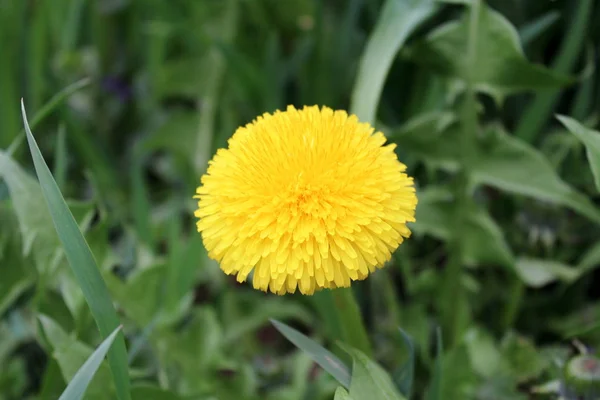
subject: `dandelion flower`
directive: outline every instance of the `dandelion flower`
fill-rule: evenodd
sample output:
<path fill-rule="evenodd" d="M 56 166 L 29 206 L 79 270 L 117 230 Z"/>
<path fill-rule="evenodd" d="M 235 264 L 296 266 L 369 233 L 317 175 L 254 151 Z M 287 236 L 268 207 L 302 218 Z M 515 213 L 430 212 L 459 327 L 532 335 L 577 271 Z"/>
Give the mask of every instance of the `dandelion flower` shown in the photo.
<path fill-rule="evenodd" d="M 411 233 L 405 223 L 413 221 L 417 200 L 412 178 L 405 174 L 406 166 L 397 160 L 394 144 L 384 145 L 386 138 L 366 123 L 360 123 L 356 116 L 324 107 L 304 107 L 301 111 L 289 106 L 285 112 L 266 113 L 247 125 L 238 129 L 228 142 L 228 148 L 218 150 L 201 181 L 195 197 L 198 201 L 197 226 L 210 257 L 218 262 L 226 274 L 236 274 L 239 282 L 245 281 L 251 272 L 254 288 L 279 294 L 292 293 L 299 289 L 302 294 L 311 294 L 323 288 L 349 287 L 352 281 L 364 279 L 391 258 L 391 254 Z"/>

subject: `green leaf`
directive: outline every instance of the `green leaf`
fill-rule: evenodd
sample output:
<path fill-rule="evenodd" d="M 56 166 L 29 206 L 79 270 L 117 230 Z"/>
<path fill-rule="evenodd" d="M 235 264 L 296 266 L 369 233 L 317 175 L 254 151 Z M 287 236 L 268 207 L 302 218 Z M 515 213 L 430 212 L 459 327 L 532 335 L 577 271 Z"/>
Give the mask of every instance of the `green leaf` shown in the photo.
<path fill-rule="evenodd" d="M 517 31 L 506 18 L 483 3 L 478 17 L 477 43 L 475 66 L 473 70 L 474 76 L 469 77 L 478 91 L 490 94 L 499 101 L 505 96 L 512 93 L 543 88 L 558 88 L 573 82 L 571 78 L 554 72 L 540 65 L 535 65 L 528 62 L 520 45 Z M 419 63 L 433 68 L 442 74 L 458 78 L 464 81 L 467 79 L 468 70 L 465 57 L 457 57 L 456 54 L 467 54 L 468 32 L 468 16 L 466 12 L 463 19 L 443 24 L 412 48 L 409 55 Z"/>
<path fill-rule="evenodd" d="M 510 375 L 519 381 L 526 381 L 534 379 L 542 372 L 545 366 L 544 360 L 540 354 L 539 348 L 538 350 L 532 341 L 524 337 L 511 332 L 505 335 L 501 342 L 500 349 L 504 360 L 507 364 Z"/>
<path fill-rule="evenodd" d="M 387 74 L 397 53 L 409 36 L 421 23 L 434 14 L 437 9 L 436 3 L 431 0 L 387 0 L 382 9 L 374 30 L 370 36 L 360 62 L 351 101 L 350 109 L 351 113 L 356 114 L 361 121 L 365 122 L 374 123 L 379 100 Z"/>
<path fill-rule="evenodd" d="M 484 377 L 491 378 L 502 372 L 502 355 L 498 348 L 492 336 L 486 331 L 476 327 L 471 327 L 465 336 L 465 345 L 472 365 L 475 372 Z"/>
<path fill-rule="evenodd" d="M 368 333 L 365 325 L 354 293 L 352 288 L 338 288 L 331 291 L 331 297 L 333 301 L 338 319 L 343 335 L 342 337 L 344 342 L 358 349 L 367 354 L 372 355 L 373 352 Z"/>
<path fill-rule="evenodd" d="M 22 114 L 30 149 L 40 184 L 57 232 L 72 270 L 79 284 L 98 326 L 100 332 L 104 338 L 108 337 L 113 330 L 121 324 L 113 306 L 105 284 L 100 274 L 93 256 L 74 218 L 65 202 L 29 128 L 23 102 L 22 104 Z M 109 352 L 109 361 L 117 390 L 119 400 L 129 400 L 129 380 L 126 349 L 123 333 L 119 333 L 114 345 Z"/>
<path fill-rule="evenodd" d="M 552 69 L 558 73 L 569 73 L 575 65 L 579 58 L 584 45 L 587 42 L 586 35 L 588 27 L 593 19 L 592 14 L 594 1 L 590 0 L 582 0 L 575 3 L 577 7 L 575 12 L 572 15 L 572 20 L 568 28 L 565 29 L 566 34 L 563 36 L 560 49 L 556 52 L 556 56 L 552 63 Z M 534 141 L 541 130 L 547 123 L 551 113 L 558 101 L 561 91 L 559 90 L 548 89 L 538 93 L 531 105 L 523 112 L 515 131 L 516 136 L 530 143 Z"/>
<path fill-rule="evenodd" d="M 516 262 L 516 272 L 524 283 L 529 286 L 535 288 L 539 288 L 558 280 L 568 283 L 575 281 L 580 275 L 580 271 L 556 261 L 527 258 L 518 258 Z"/>
<path fill-rule="evenodd" d="M 598 242 L 589 249 L 582 255 L 580 260 L 578 264 L 578 268 L 582 275 L 583 274 L 589 272 L 596 268 L 600 267 L 600 242 Z"/>
<path fill-rule="evenodd" d="M 30 129 L 34 128 L 50 114 L 57 107 L 66 99 L 73 94 L 78 91 L 89 85 L 92 81 L 88 78 L 84 78 L 69 85 L 57 93 L 37 111 L 31 120 Z M 23 129 L 11 146 L 8 152 L 11 153 L 12 150 L 17 148 L 22 142 Z"/>
<path fill-rule="evenodd" d="M 439 112 L 438 111 L 421 114 L 413 118 L 404 124 L 399 128 L 392 131 L 387 135 L 409 156 L 416 156 L 423 159 L 432 165 L 442 168 L 449 171 L 456 171 L 459 167 L 460 152 L 458 146 L 449 146 L 450 143 L 456 143 L 459 139 L 461 133 L 460 128 L 456 123 L 456 116 L 450 112 Z"/>
<path fill-rule="evenodd" d="M 372 398 L 384 400 L 405 400 L 405 397 L 400 394 L 394 385 L 392 380 L 385 370 L 359 350 L 340 344 L 341 347 L 352 357 L 353 361 L 352 375 L 349 393 L 352 398 L 361 399 L 365 399 Z"/>
<path fill-rule="evenodd" d="M 597 190 L 600 191 L 600 132 L 587 128 L 577 121 L 566 116 L 557 116 L 558 120 L 572 133 L 585 145 L 587 156 L 594 178 L 594 180 Z"/>
<path fill-rule="evenodd" d="M 89 346 L 79 341 L 73 336 L 64 331 L 62 327 L 53 320 L 44 315 L 39 315 L 39 321 L 44 340 L 48 343 L 52 356 L 57 362 L 65 382 L 69 382 L 74 379 L 83 364 L 90 358 L 93 353 L 93 349 Z M 101 362 L 95 373 L 87 384 L 86 398 L 97 400 L 108 400 L 115 397 L 115 390 L 111 380 L 110 370 L 105 363 Z"/>
<path fill-rule="evenodd" d="M 465 217 L 466 222 L 462 232 L 464 242 L 463 263 L 467 265 L 493 264 L 500 265 L 512 269 L 514 265 L 514 257 L 504 237 L 502 230 L 483 208 L 471 206 Z M 416 234 L 427 234 L 446 241 L 450 239 L 452 232 L 452 216 L 455 212 L 455 205 L 450 191 L 439 188 L 433 188 L 418 192 L 419 202 L 416 212 L 416 222 L 413 227 Z"/>
<path fill-rule="evenodd" d="M 154 348 L 158 349 L 158 354 L 162 365 L 176 365 L 179 371 L 178 380 L 190 390 L 205 390 L 207 386 L 213 387 L 219 383 L 212 380 L 211 376 L 224 358 L 224 351 L 223 340 L 224 332 L 214 309 L 210 306 L 203 306 L 194 308 L 192 315 L 187 318 L 185 329 L 175 329 L 163 330 L 155 335 L 150 335 Z"/>
<path fill-rule="evenodd" d="M 568 207 L 595 222 L 600 223 L 600 210 L 594 206 L 588 197 L 574 190 L 558 176 L 550 163 L 537 149 L 517 138 L 508 134 L 496 126 L 488 126 L 485 131 L 472 167 L 472 178 L 474 185 L 481 184 L 492 186 L 505 191 L 530 197 Z M 458 124 L 453 124 L 452 114 L 440 113 L 428 113 L 413 120 L 389 134 L 403 151 L 417 156 L 429 163 L 450 172 L 456 171 L 461 163 L 456 144 L 461 133 Z M 427 217 L 426 212 L 421 212 L 421 216 Z M 417 213 L 421 206 L 421 198 Z"/>
<path fill-rule="evenodd" d="M 412 338 L 403 330 L 399 328 L 400 333 L 409 351 L 408 360 L 400 366 L 396 373 L 394 373 L 394 380 L 403 395 L 410 399 L 412 393 L 412 389 L 414 378 L 415 350 Z"/>
<path fill-rule="evenodd" d="M 338 387 L 335 392 L 334 399 L 335 400 L 353 400 L 348 393 L 343 387 Z"/>
<path fill-rule="evenodd" d="M 528 23 L 519 30 L 519 33 L 523 47 L 533 41 L 543 33 L 551 26 L 560 19 L 561 15 L 559 11 L 555 10 L 551 10 L 546 13 L 542 15 L 534 20 Z"/>
<path fill-rule="evenodd" d="M 600 315 L 600 302 L 596 302 L 588 304 L 566 316 L 561 316 L 549 322 L 551 329 L 561 335 L 564 339 L 575 338 L 580 340 L 585 339 L 592 341 L 597 341 L 600 337 L 600 320 L 597 315 Z"/>
<path fill-rule="evenodd" d="M 444 363 L 443 348 L 441 328 L 436 329 L 436 348 L 437 354 L 431 378 L 430 383 L 428 389 L 426 393 L 426 400 L 442 400 L 443 398 L 442 393 L 444 369 Z"/>
<path fill-rule="evenodd" d="M 114 301 L 118 303 L 126 315 L 134 321 L 139 326 L 143 327 L 149 325 L 158 309 L 161 291 L 163 285 L 165 267 L 161 263 L 147 268 L 134 270 L 128 277 L 126 281 L 122 282 L 120 278 L 109 272 L 105 276 L 107 286 Z"/>
<path fill-rule="evenodd" d="M 55 399 L 59 397 L 66 384 L 61 374 L 60 366 L 56 360 L 53 358 L 48 360 L 43 375 L 41 387 L 38 393 L 38 399 Z"/>
<path fill-rule="evenodd" d="M 600 210 L 592 204 L 589 198 L 573 189 L 558 176 L 546 158 L 537 150 L 524 142 L 497 129 L 491 128 L 488 145 L 479 153 L 473 169 L 473 178 L 476 183 L 489 185 L 505 191 L 532 197 L 541 200 L 569 207 L 595 222 L 600 224 Z"/>
<path fill-rule="evenodd" d="M 254 308 L 253 306 L 251 312 L 246 311 L 235 319 L 235 323 L 230 324 L 227 328 L 223 341 L 225 345 L 231 345 L 235 343 L 245 336 L 251 334 L 272 319 L 292 319 L 308 325 L 312 324 L 314 320 L 310 312 L 301 305 L 296 302 L 284 301 L 288 299 L 282 299 L 276 298 L 261 299 Z"/>
<path fill-rule="evenodd" d="M 0 277 L 0 316 L 4 315 L 5 311 L 13 304 L 18 297 L 35 283 L 35 274 L 29 259 L 23 257 L 20 236 L 13 233 L 18 230 L 17 221 L 10 211 L 8 207 L 4 207 L 0 202 L 0 221 L 2 221 L 2 230 L 0 230 Z"/>
<path fill-rule="evenodd" d="M 32 252 L 38 271 L 43 274 L 50 273 L 56 269 L 61 257 L 60 243 L 50 216 L 44 203 L 44 198 L 39 184 L 5 153 L 0 150 L 0 177 L 6 182 L 12 201 L 14 210 L 17 215 L 23 243 L 23 254 L 28 255 Z"/>
<path fill-rule="evenodd" d="M 117 335 L 121 329 L 120 325 L 101 343 L 90 357 L 86 361 L 77 372 L 60 397 L 59 400 L 78 400 L 82 398 L 88 386 L 101 364 L 108 351 L 112 345 Z"/>
<path fill-rule="evenodd" d="M 312 340 L 296 330 L 281 322 L 275 320 L 271 320 L 272 323 L 279 332 L 283 334 L 286 338 L 300 349 L 307 353 L 313 360 L 330 374 L 342 385 L 346 388 L 350 388 L 350 375 L 347 366 L 336 356 Z"/>

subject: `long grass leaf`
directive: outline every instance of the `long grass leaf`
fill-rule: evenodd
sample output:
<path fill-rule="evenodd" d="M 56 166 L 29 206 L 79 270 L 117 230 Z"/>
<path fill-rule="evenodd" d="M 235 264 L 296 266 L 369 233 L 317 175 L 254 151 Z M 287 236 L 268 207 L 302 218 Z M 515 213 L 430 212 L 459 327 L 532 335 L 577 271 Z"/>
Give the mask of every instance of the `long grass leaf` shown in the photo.
<path fill-rule="evenodd" d="M 569 73 L 577 61 L 580 53 L 585 43 L 585 38 L 588 26 L 591 20 L 590 16 L 592 13 L 593 2 L 590 0 L 581 0 L 578 4 L 577 10 L 570 25 L 568 32 L 562 43 L 561 48 L 552 66 L 556 72 Z M 558 90 L 548 90 L 540 92 L 521 118 L 516 130 L 516 136 L 528 142 L 534 142 L 539 133 L 547 122 L 553 109 L 557 102 L 561 92 Z"/>
<path fill-rule="evenodd" d="M 311 339 L 296 330 L 281 322 L 272 319 L 271 322 L 279 332 L 283 334 L 287 339 L 300 349 L 309 355 L 313 360 L 330 374 L 342 385 L 346 388 L 350 388 L 350 374 L 347 366 L 333 354 Z"/>
<path fill-rule="evenodd" d="M 426 0 L 422 1 L 408 0 L 387 0 L 383 7 L 379 18 L 366 46 L 359 65 L 358 73 L 352 95 L 350 109 L 352 113 L 357 115 L 361 121 L 373 123 L 375 119 L 380 97 L 387 74 L 397 53 L 408 37 L 419 25 L 436 11 L 437 5 L 432 1 Z"/>
<path fill-rule="evenodd" d="M 112 345 L 122 327 L 119 326 L 102 342 L 94 352 L 86 361 L 77 372 L 73 378 L 59 398 L 59 400 L 77 400 L 82 399 L 85 392 L 88 386 Z"/>
<path fill-rule="evenodd" d="M 121 324 L 111 301 L 106 285 L 97 266 L 94 258 L 47 165 L 34 138 L 29 126 L 23 101 L 21 105 L 23 120 L 31 154 L 42 191 L 54 223 L 57 232 L 72 270 L 95 319 L 100 332 L 105 339 Z M 113 374 L 119 400 L 130 400 L 129 388 L 130 385 L 128 371 L 126 350 L 124 336 L 120 333 L 108 355 L 110 366 Z"/>

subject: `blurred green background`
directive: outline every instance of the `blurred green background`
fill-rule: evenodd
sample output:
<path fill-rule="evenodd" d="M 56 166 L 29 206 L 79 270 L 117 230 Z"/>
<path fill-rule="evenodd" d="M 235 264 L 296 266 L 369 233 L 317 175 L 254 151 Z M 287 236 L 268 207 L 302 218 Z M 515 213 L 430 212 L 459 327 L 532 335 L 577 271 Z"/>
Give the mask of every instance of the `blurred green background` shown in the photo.
<path fill-rule="evenodd" d="M 332 399 L 338 383 L 274 329 L 268 319 L 279 319 L 344 357 L 334 343 L 343 338 L 327 291 L 313 296 L 264 294 L 223 274 L 207 256 L 195 227 L 193 194 L 208 161 L 238 127 L 267 111 L 315 104 L 350 110 L 386 134 L 417 183 L 419 200 L 413 237 L 401 246 L 386 269 L 353 286 L 377 361 L 400 383 L 414 347 L 412 398 L 463 400 L 548 398 L 561 390 L 564 360 L 600 345 L 600 171 L 599 106 L 600 2 L 591 0 L 528 1 L 524 0 L 455 1 L 411 0 L 0 0 L 0 351 L 0 399 L 56 399 L 102 338 L 64 253 L 37 180 L 23 130 L 19 99 L 23 99 L 36 140 L 94 255 L 124 328 L 133 399 Z M 116 399 L 108 365 L 102 365 L 85 394 L 90 399 Z M 436 358 L 436 329 L 442 327 L 443 357 Z M 410 336 L 409 346 L 398 328 Z"/>

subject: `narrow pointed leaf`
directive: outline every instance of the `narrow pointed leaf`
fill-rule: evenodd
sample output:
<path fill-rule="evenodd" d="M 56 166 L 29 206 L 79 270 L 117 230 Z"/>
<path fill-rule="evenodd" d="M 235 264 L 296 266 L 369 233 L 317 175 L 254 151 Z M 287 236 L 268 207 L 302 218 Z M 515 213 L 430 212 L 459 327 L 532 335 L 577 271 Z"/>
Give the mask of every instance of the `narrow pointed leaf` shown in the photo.
<path fill-rule="evenodd" d="M 436 334 L 436 341 L 437 355 L 432 375 L 426 397 L 426 400 L 443 400 L 442 390 L 443 358 L 443 347 L 441 331 L 438 327 Z"/>
<path fill-rule="evenodd" d="M 300 349 L 307 353 L 313 360 L 330 374 L 342 385 L 346 388 L 350 388 L 350 374 L 346 365 L 337 357 L 317 343 L 296 330 L 281 322 L 275 320 L 271 320 L 272 323 L 279 332 L 283 334 L 286 338 Z"/>
<path fill-rule="evenodd" d="M 597 190 L 600 191 L 600 132 L 587 128 L 577 121 L 566 116 L 557 116 L 558 120 L 572 133 L 585 145 L 587 156 L 594 178 L 594 180 Z"/>
<path fill-rule="evenodd" d="M 72 270 L 95 319 L 100 332 L 105 339 L 121 324 L 111 301 L 107 288 L 89 248 L 54 179 L 42 155 L 29 127 L 24 106 L 22 102 L 22 114 L 28 141 L 38 179 L 55 227 Z M 108 355 L 109 364 L 112 371 L 119 400 L 130 400 L 129 388 L 130 384 L 128 372 L 126 348 L 123 334 L 119 333 Z"/>
<path fill-rule="evenodd" d="M 412 338 L 405 332 L 401 328 L 399 330 L 409 351 L 408 360 L 401 365 L 394 375 L 394 380 L 402 393 L 404 395 L 408 398 L 410 398 L 412 394 L 412 387 L 414 379 L 415 350 Z"/>
<path fill-rule="evenodd" d="M 67 386 L 65 390 L 60 397 L 59 400 L 78 400 L 82 398 L 88 386 L 112 345 L 121 328 L 120 325 L 103 341 L 88 359 L 81 367 Z"/>
<path fill-rule="evenodd" d="M 396 55 L 411 33 L 437 10 L 436 2 L 429 0 L 386 0 L 374 30 L 370 37 L 360 62 L 355 86 L 353 90 L 350 109 L 352 113 L 357 115 L 361 121 L 373 123 L 384 83 L 388 72 Z"/>
<path fill-rule="evenodd" d="M 349 393 L 352 398 L 361 399 L 401 400 L 407 400 L 396 388 L 389 374 L 379 365 L 368 357 L 362 352 L 356 349 L 343 345 L 340 346 L 353 358 L 352 378 Z"/>

